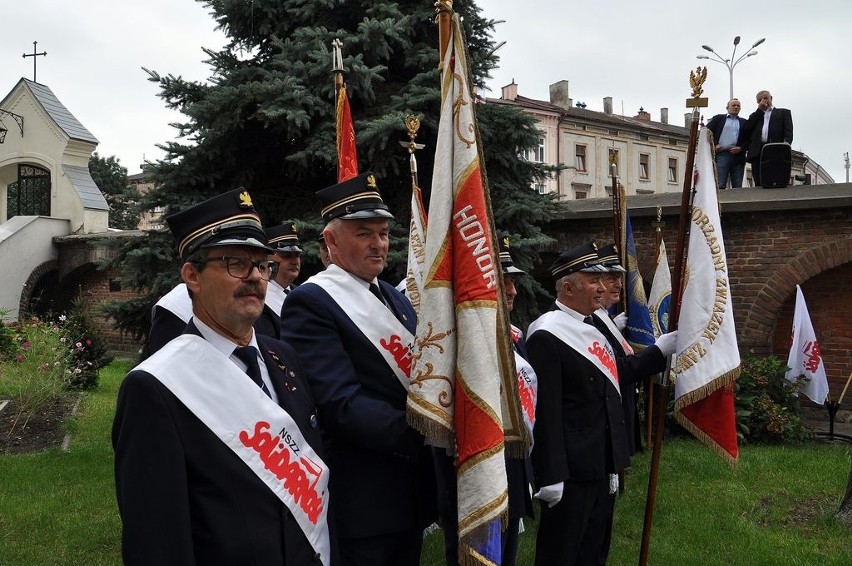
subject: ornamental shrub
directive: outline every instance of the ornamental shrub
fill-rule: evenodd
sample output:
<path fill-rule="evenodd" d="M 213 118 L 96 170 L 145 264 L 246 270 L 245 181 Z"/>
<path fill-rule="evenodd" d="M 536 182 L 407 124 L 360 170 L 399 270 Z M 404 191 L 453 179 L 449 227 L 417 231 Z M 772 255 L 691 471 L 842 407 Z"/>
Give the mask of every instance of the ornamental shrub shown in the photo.
<path fill-rule="evenodd" d="M 18 426 L 24 426 L 35 413 L 54 402 L 64 394 L 67 381 L 69 352 L 63 341 L 62 332 L 58 325 L 47 323 L 34 317 L 5 325 L 3 332 L 11 334 L 14 350 L 8 359 L 0 361 L 0 393 L 13 397 L 16 401 L 13 409 L 14 421 L 13 429 Z"/>
<path fill-rule="evenodd" d="M 796 381 L 788 381 L 785 376 L 788 369 L 785 362 L 774 356 L 762 358 L 747 356 L 742 361 L 742 370 L 735 386 L 735 403 L 738 437 L 745 442 L 772 443 L 785 443 L 802 441 L 810 437 L 801 414 L 797 392 L 804 377 L 800 376 Z"/>
<path fill-rule="evenodd" d="M 85 310 L 85 304 L 81 296 L 74 300 L 71 310 L 64 316 L 60 318 L 63 328 L 63 334 L 70 352 L 68 387 L 72 389 L 92 389 L 97 386 L 99 370 L 107 365 L 112 361 L 112 357 L 107 355 L 106 341 L 102 334 L 92 322 L 90 317 Z"/>

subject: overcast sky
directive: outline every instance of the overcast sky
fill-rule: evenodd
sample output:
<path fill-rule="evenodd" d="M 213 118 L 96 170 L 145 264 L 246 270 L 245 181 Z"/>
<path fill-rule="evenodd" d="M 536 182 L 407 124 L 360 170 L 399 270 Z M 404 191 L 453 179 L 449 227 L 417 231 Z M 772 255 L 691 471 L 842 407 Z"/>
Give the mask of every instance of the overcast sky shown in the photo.
<path fill-rule="evenodd" d="M 848 0 L 775 0 L 768 2 L 719 0 L 702 4 L 677 0 L 478 0 L 485 15 L 499 21 L 494 39 L 507 42 L 499 51 L 502 66 L 494 71 L 487 96 L 500 97 L 500 87 L 515 81 L 520 95 L 548 101 L 549 84 L 568 79 L 572 100 L 586 103 L 588 109 L 602 111 L 602 98 L 611 95 L 615 112 L 633 116 L 641 106 L 658 122 L 662 106 L 669 108 L 670 123 L 682 125 L 689 90 L 688 75 L 699 62 L 709 67 L 705 95 L 711 99 L 705 117 L 724 111 L 729 91 L 729 71 L 722 63 L 696 60 L 703 44 L 711 45 L 724 58 L 730 58 L 734 36 L 742 36 L 737 58 L 759 39 L 766 38 L 757 55 L 741 61 L 734 70 L 734 95 L 742 100 L 744 118 L 756 107 L 754 96 L 761 89 L 771 90 L 775 105 L 791 109 L 795 127 L 793 147 L 817 161 L 838 183 L 845 180 L 843 153 L 852 150 L 852 77 L 849 70 L 852 53 L 852 3 Z M 4 2 L 0 40 L 0 99 L 23 77 L 32 78 L 32 58 L 22 59 L 23 52 L 32 53 L 34 39 L 47 56 L 38 58 L 37 76 L 101 142 L 97 151 L 103 156 L 116 155 L 131 174 L 138 172 L 143 158 L 156 159 L 164 155 L 154 145 L 175 138 L 169 123 L 181 117 L 166 110 L 141 67 L 201 80 L 209 76 L 201 46 L 218 49 L 225 41 L 203 6 L 191 0 L 29 0 L 21 2 Z"/>

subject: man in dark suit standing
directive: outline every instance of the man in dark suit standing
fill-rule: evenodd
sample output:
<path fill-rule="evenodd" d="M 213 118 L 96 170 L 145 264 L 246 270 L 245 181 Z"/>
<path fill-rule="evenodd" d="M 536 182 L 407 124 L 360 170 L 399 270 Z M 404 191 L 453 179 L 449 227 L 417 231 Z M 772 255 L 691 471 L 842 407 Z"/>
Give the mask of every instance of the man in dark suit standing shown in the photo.
<path fill-rule="evenodd" d="M 284 338 L 300 352 L 311 388 L 319 406 L 327 448 L 341 553 L 345 564 L 371 566 L 418 566 L 420 559 L 423 529 L 436 519 L 436 494 L 433 461 L 423 436 L 406 423 L 406 407 L 416 316 L 410 302 L 390 284 L 376 279 L 386 266 L 390 213 L 381 198 L 373 173 L 366 173 L 317 192 L 326 226 L 322 232 L 332 260 L 326 270 L 308 279 L 289 294 L 281 312 Z"/>
<path fill-rule="evenodd" d="M 166 218 L 183 259 L 181 275 L 192 302 L 192 316 L 183 334 L 170 341 L 126 376 L 120 388 L 112 431 L 117 499 L 123 527 L 122 554 L 125 565 L 245 564 L 332 565 L 334 548 L 329 527 L 329 472 L 324 460 L 317 410 L 294 350 L 285 343 L 257 334 L 252 326 L 263 310 L 267 283 L 275 274 L 277 264 L 270 260 L 266 238 L 248 192 L 238 188 Z"/>
<path fill-rule="evenodd" d="M 726 189 L 729 176 L 731 183 L 731 188 L 740 188 L 743 180 L 746 160 L 746 148 L 748 141 L 745 118 L 739 117 L 741 106 L 739 99 L 731 99 L 726 106 L 727 113 L 714 115 L 707 124 L 707 128 L 711 130 L 715 144 L 715 150 L 718 179 L 718 185 L 720 189 Z"/>
<path fill-rule="evenodd" d="M 746 159 L 751 165 L 755 186 L 762 186 L 760 167 L 760 159 L 763 146 L 769 143 L 785 142 L 791 145 L 793 140 L 793 124 L 790 110 L 773 106 L 772 97 L 768 90 L 760 90 L 756 96 L 758 107 L 749 117 L 746 124 L 746 128 L 750 137 Z"/>
<path fill-rule="evenodd" d="M 529 326 L 526 344 L 530 362 L 538 378 L 538 394 L 532 460 L 536 483 L 539 487 L 536 497 L 542 500 L 535 563 L 540 566 L 551 565 L 597 564 L 606 561 L 608 547 L 607 534 L 611 528 L 615 493 L 618 486 L 617 473 L 629 465 L 627 437 L 615 353 L 603 335 L 593 324 L 592 314 L 602 306 L 606 289 L 601 278 L 606 269 L 600 265 L 595 244 L 588 243 L 563 253 L 550 268 L 556 282 L 557 299 L 553 309 L 540 317 Z"/>

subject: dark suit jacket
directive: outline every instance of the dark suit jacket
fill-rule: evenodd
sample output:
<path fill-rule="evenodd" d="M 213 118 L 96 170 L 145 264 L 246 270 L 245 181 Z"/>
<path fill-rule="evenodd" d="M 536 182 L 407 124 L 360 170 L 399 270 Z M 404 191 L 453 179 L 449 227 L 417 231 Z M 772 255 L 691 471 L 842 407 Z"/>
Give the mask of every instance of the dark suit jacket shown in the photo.
<path fill-rule="evenodd" d="M 407 393 L 382 356 L 335 301 L 320 286 L 306 282 L 289 293 L 282 310 L 283 338 L 298 351 L 322 418 L 336 514 L 340 537 L 357 538 L 381 535 L 428 526 L 436 516 L 434 472 L 430 450 L 424 446 L 424 437 L 409 426 L 406 420 Z M 380 281 L 380 290 L 412 334 L 416 328 L 416 316 L 409 301 L 389 284 Z"/>
<path fill-rule="evenodd" d="M 614 386 L 591 362 L 546 330 L 539 330 L 527 338 L 526 345 L 530 360 L 538 379 L 538 392 L 532 461 L 536 482 L 540 487 L 568 480 L 585 481 L 601 480 L 629 466 L 627 433 L 621 399 Z"/>
<path fill-rule="evenodd" d="M 147 343 L 149 355 L 157 351 L 170 341 L 184 332 L 187 323 L 165 308 L 155 305 L 152 310 L 152 318 Z M 254 323 L 255 334 L 265 336 L 280 340 L 281 334 L 280 317 L 265 304 L 262 314 Z"/>
<path fill-rule="evenodd" d="M 604 335 L 616 354 L 616 358 L 619 376 L 619 383 L 627 430 L 628 449 L 631 456 L 641 447 L 641 437 L 638 433 L 637 423 L 638 419 L 636 405 L 636 384 L 640 383 L 650 376 L 664 371 L 666 367 L 666 360 L 658 347 L 654 345 L 647 347 L 638 354 L 627 355 L 622 348 L 620 342 L 603 322 L 597 321 L 598 317 L 595 313 L 595 326 Z"/>
<path fill-rule="evenodd" d="M 749 133 L 746 126 L 747 122 L 744 118 L 738 117 L 739 127 L 740 127 L 738 137 L 735 145 L 743 149 L 738 153 L 733 155 L 735 162 L 745 164 L 746 152 L 750 140 Z M 726 121 L 727 113 L 714 115 L 708 122 L 706 126 L 713 133 L 714 145 L 719 143 Z"/>
<path fill-rule="evenodd" d="M 228 447 L 159 381 L 147 373 L 135 369 L 127 375 L 120 388 L 112 433 L 114 451 L 117 501 L 123 525 L 122 550 L 124 563 L 130 565 L 247 564 L 258 565 L 278 564 L 297 565 L 320 564 L 314 558 L 315 552 L 288 509 L 232 450 Z M 324 460 L 314 401 L 303 379 L 303 371 L 294 350 L 282 342 L 258 335 L 257 340 L 281 406 L 291 415 L 310 444 Z M 270 357 L 271 349 L 293 374 L 287 376 Z M 193 323 L 186 326 L 187 333 L 199 334 Z M 285 381 L 296 387 L 285 388 Z"/>
<path fill-rule="evenodd" d="M 782 108 L 774 108 L 771 115 L 768 131 L 767 143 L 785 142 L 791 145 L 793 140 L 793 124 L 790 110 Z M 764 117 L 764 111 L 757 110 L 748 117 L 746 128 L 750 135 L 748 149 L 747 160 L 752 161 L 759 160 L 761 150 L 764 144 L 761 139 Z"/>

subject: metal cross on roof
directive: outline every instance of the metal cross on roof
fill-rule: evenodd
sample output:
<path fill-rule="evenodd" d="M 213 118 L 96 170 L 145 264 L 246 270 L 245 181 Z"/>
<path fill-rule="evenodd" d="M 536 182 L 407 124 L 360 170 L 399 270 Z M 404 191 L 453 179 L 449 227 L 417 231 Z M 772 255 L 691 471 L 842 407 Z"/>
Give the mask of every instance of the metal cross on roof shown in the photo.
<path fill-rule="evenodd" d="M 39 53 L 37 51 L 37 41 L 33 41 L 33 53 L 31 54 L 24 53 L 22 56 L 23 58 L 32 57 L 33 59 L 33 82 L 37 82 L 36 75 L 36 62 L 38 56 L 46 56 L 47 52 L 46 51 Z"/>

